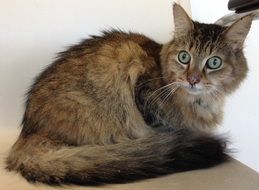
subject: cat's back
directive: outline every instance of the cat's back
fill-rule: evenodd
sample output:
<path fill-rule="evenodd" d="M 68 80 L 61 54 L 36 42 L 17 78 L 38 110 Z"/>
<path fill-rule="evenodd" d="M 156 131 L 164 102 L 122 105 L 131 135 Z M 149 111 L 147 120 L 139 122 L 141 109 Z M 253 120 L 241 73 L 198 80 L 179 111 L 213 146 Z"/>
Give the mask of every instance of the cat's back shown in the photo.
<path fill-rule="evenodd" d="M 135 50 L 140 49 L 146 53 L 147 55 L 152 56 L 156 58 L 159 58 L 159 53 L 161 50 L 162 45 L 142 34 L 129 32 L 129 33 L 124 32 L 116 30 L 112 30 L 110 31 L 106 31 L 102 32 L 102 34 L 98 36 L 91 36 L 91 38 L 85 40 L 80 44 L 69 49 L 68 52 L 70 51 L 76 53 L 74 54 L 82 53 L 86 50 L 91 50 L 92 53 L 99 51 L 104 52 L 108 49 L 107 53 L 111 53 L 112 54 L 114 52 L 109 52 L 109 48 L 113 49 L 115 53 L 117 51 L 116 50 L 121 48 L 122 47 L 127 44 L 129 46 L 130 46 L 128 50 L 126 49 L 121 49 L 126 51 L 122 53 L 126 54 Z M 83 51 L 78 51 L 80 49 Z M 90 52 L 86 52 L 84 53 L 88 53 Z"/>
<path fill-rule="evenodd" d="M 161 45 L 142 35 L 137 34 L 113 31 L 111 32 L 105 32 L 100 36 L 93 36 L 89 38 L 61 53 L 56 61 L 47 68 L 37 77 L 28 94 L 25 113 L 23 120 L 23 132 L 41 128 L 45 130 L 53 130 L 50 126 L 60 126 L 59 122 L 69 120 L 65 125 L 72 122 L 68 127 L 79 126 L 83 124 L 87 126 L 99 126 L 91 122 L 88 124 L 80 122 L 79 116 L 85 117 L 94 118 L 91 114 L 96 115 L 104 115 L 113 108 L 118 115 L 124 112 L 121 106 L 126 107 L 134 104 L 132 95 L 134 92 L 135 85 L 139 76 L 154 69 L 157 69 Z M 117 121 L 115 116 L 109 119 L 111 126 L 116 126 Z M 69 133 L 67 138 L 71 139 L 74 136 Z M 68 140 L 74 143 L 79 140 Z M 74 139 L 81 139 L 76 136 Z M 118 117 L 123 119 L 123 116 Z M 109 125 L 106 120 L 106 125 Z"/>
<path fill-rule="evenodd" d="M 159 54 L 161 49 L 161 45 L 143 35 L 134 33 L 127 33 L 119 31 L 105 31 L 102 35 L 96 36 L 92 36 L 58 54 L 56 61 L 51 64 L 41 73 L 37 76 L 28 93 L 26 107 L 26 113 L 34 112 L 40 108 L 38 107 L 46 107 L 46 105 L 50 105 L 52 107 L 58 103 L 63 104 L 65 99 L 77 96 L 83 97 L 85 98 L 90 97 L 99 101 L 104 97 L 113 96 L 113 93 L 120 88 L 125 88 L 130 86 L 134 88 L 136 81 L 140 75 L 153 69 L 157 69 L 159 60 Z"/>
<path fill-rule="evenodd" d="M 94 81 L 99 75 L 103 76 L 98 78 L 111 79 L 119 75 L 126 76 L 128 72 L 133 72 L 138 76 L 137 72 L 144 71 L 157 67 L 159 60 L 159 55 L 162 46 L 144 35 L 135 33 L 128 33 L 112 30 L 114 31 L 106 31 L 101 34 L 103 35 L 96 36 L 92 36 L 89 38 L 84 40 L 78 44 L 72 46 L 65 51 L 59 53 L 57 60 L 46 68 L 36 79 L 31 89 L 32 92 L 39 89 L 43 86 L 49 86 L 46 88 L 51 89 L 74 88 L 82 83 L 87 78 Z M 135 68 L 130 66 L 135 65 Z"/>
<path fill-rule="evenodd" d="M 107 68 L 107 65 L 113 71 L 117 69 L 126 70 L 131 63 L 135 61 L 140 61 L 144 67 L 150 67 L 154 62 L 158 63 L 160 58 L 159 59 L 159 54 L 162 46 L 151 39 L 141 34 L 135 33 L 127 33 L 120 31 L 113 30 L 104 32 L 99 36 L 91 36 L 90 38 L 83 41 L 80 44 L 73 46 L 69 49 L 61 54 L 61 59 L 72 59 L 77 61 L 82 62 L 87 65 L 87 70 L 92 70 L 91 65 L 95 71 L 98 68 Z M 122 68 L 125 66 L 126 68 Z"/>

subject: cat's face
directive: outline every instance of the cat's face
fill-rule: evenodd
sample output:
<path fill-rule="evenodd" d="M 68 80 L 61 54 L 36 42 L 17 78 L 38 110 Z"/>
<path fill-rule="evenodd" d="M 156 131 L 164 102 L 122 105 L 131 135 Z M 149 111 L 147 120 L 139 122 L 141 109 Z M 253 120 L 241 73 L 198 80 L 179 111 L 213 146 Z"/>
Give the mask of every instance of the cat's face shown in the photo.
<path fill-rule="evenodd" d="M 167 84 L 174 84 L 171 88 L 177 88 L 190 95 L 210 95 L 226 94 L 232 92 L 240 83 L 245 78 L 247 71 L 247 65 L 242 50 L 243 43 L 251 25 L 251 17 L 245 17 L 228 28 L 212 24 L 202 24 L 191 21 L 185 12 L 177 4 L 174 8 L 174 13 L 175 29 L 174 38 L 169 44 L 165 45 L 161 54 L 162 60 L 162 66 L 163 76 Z"/>

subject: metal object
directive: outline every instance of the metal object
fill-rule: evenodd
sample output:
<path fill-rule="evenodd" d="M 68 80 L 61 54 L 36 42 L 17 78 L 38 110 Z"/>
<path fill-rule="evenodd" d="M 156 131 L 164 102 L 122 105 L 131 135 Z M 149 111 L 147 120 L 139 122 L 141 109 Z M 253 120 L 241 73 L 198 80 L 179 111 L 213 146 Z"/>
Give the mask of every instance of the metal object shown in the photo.
<path fill-rule="evenodd" d="M 259 10 L 253 10 L 255 11 L 251 11 L 243 13 L 231 13 L 224 16 L 215 22 L 215 24 L 217 24 L 225 26 L 229 26 L 234 22 L 240 18 L 246 16 L 246 15 L 250 15 L 253 16 L 253 20 L 259 20 Z"/>

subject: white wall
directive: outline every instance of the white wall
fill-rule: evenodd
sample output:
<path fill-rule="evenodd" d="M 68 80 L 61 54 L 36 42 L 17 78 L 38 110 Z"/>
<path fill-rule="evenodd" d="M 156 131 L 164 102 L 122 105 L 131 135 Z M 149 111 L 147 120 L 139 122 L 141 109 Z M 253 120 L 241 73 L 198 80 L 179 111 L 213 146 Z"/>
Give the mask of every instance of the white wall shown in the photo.
<path fill-rule="evenodd" d="M 232 142 L 233 147 L 237 153 L 233 154 L 236 158 L 259 172 L 259 35 L 259 21 L 254 21 L 246 42 L 245 52 L 250 70 L 247 78 L 238 91 L 229 97 L 227 100 L 225 111 L 225 118 L 220 130 L 222 132 L 227 132 Z M 192 0 L 191 5 L 192 15 L 194 19 L 204 22 L 214 22 L 222 16 L 229 13 L 227 6 L 228 0 L 222 0 L 214 1 L 202 0 L 196 1 Z"/>
<path fill-rule="evenodd" d="M 172 30 L 172 25 L 171 0 L 103 0 L 30 0 L 1 0 L 0 9 L 0 123 L 0 127 L 18 127 L 20 123 L 23 111 L 23 107 L 24 95 L 33 79 L 45 66 L 53 61 L 56 52 L 63 50 L 65 46 L 75 43 L 91 34 L 98 34 L 99 30 L 111 27 L 117 27 L 126 30 L 130 30 L 146 34 L 151 37 L 160 42 L 166 42 L 170 37 Z M 258 88 L 256 85 L 258 78 L 256 75 L 259 71 L 256 54 L 259 48 L 256 33 L 259 29 L 258 23 L 255 23 L 249 35 L 246 49 L 249 60 L 250 70 L 249 77 L 239 91 L 229 99 L 226 109 L 226 115 L 223 129 L 229 131 L 232 140 L 239 151 L 238 158 L 259 171 L 259 158 L 256 152 L 259 143 L 256 137 L 258 133 L 259 116 L 258 112 L 259 102 L 256 98 L 259 94 Z M 198 1 L 192 1 L 193 17 L 203 21 L 213 22 L 226 13 L 226 1 L 211 1 L 202 0 Z"/>
<path fill-rule="evenodd" d="M 86 0 L 1 0 L 0 7 L 0 107 L 0 126 L 9 127 L 17 126 L 20 124 L 23 107 L 24 95 L 33 79 L 45 66 L 53 61 L 56 52 L 64 50 L 64 47 L 78 42 L 80 39 L 88 37 L 89 34 L 98 34 L 100 30 L 107 29 L 112 27 L 144 33 L 159 41 L 165 41 L 170 38 L 170 34 L 172 30 L 173 21 L 171 10 L 171 1 L 151 0 L 141 0 L 143 1 L 133 0 L 124 1 L 118 0 L 96 0 L 94 1 Z"/>

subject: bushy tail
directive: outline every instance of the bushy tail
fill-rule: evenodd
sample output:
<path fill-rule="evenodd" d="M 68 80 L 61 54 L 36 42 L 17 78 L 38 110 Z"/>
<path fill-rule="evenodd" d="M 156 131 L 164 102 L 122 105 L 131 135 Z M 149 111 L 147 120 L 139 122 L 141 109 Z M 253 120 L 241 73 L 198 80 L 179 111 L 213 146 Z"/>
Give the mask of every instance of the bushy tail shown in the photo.
<path fill-rule="evenodd" d="M 101 146 L 94 145 L 94 146 L 87 145 L 78 147 L 64 146 L 54 146 L 50 144 L 41 142 L 36 143 L 18 142 L 15 144 L 7 160 L 7 169 L 18 171 L 29 181 L 34 182 L 41 182 L 51 184 L 68 184 L 95 185 L 107 183 L 121 183 L 176 172 L 210 167 L 223 162 L 227 157 L 225 153 L 225 141 L 221 139 L 204 134 L 193 132 L 186 130 L 182 130 L 175 132 L 162 133 L 140 139 L 132 140 L 117 144 Z"/>

